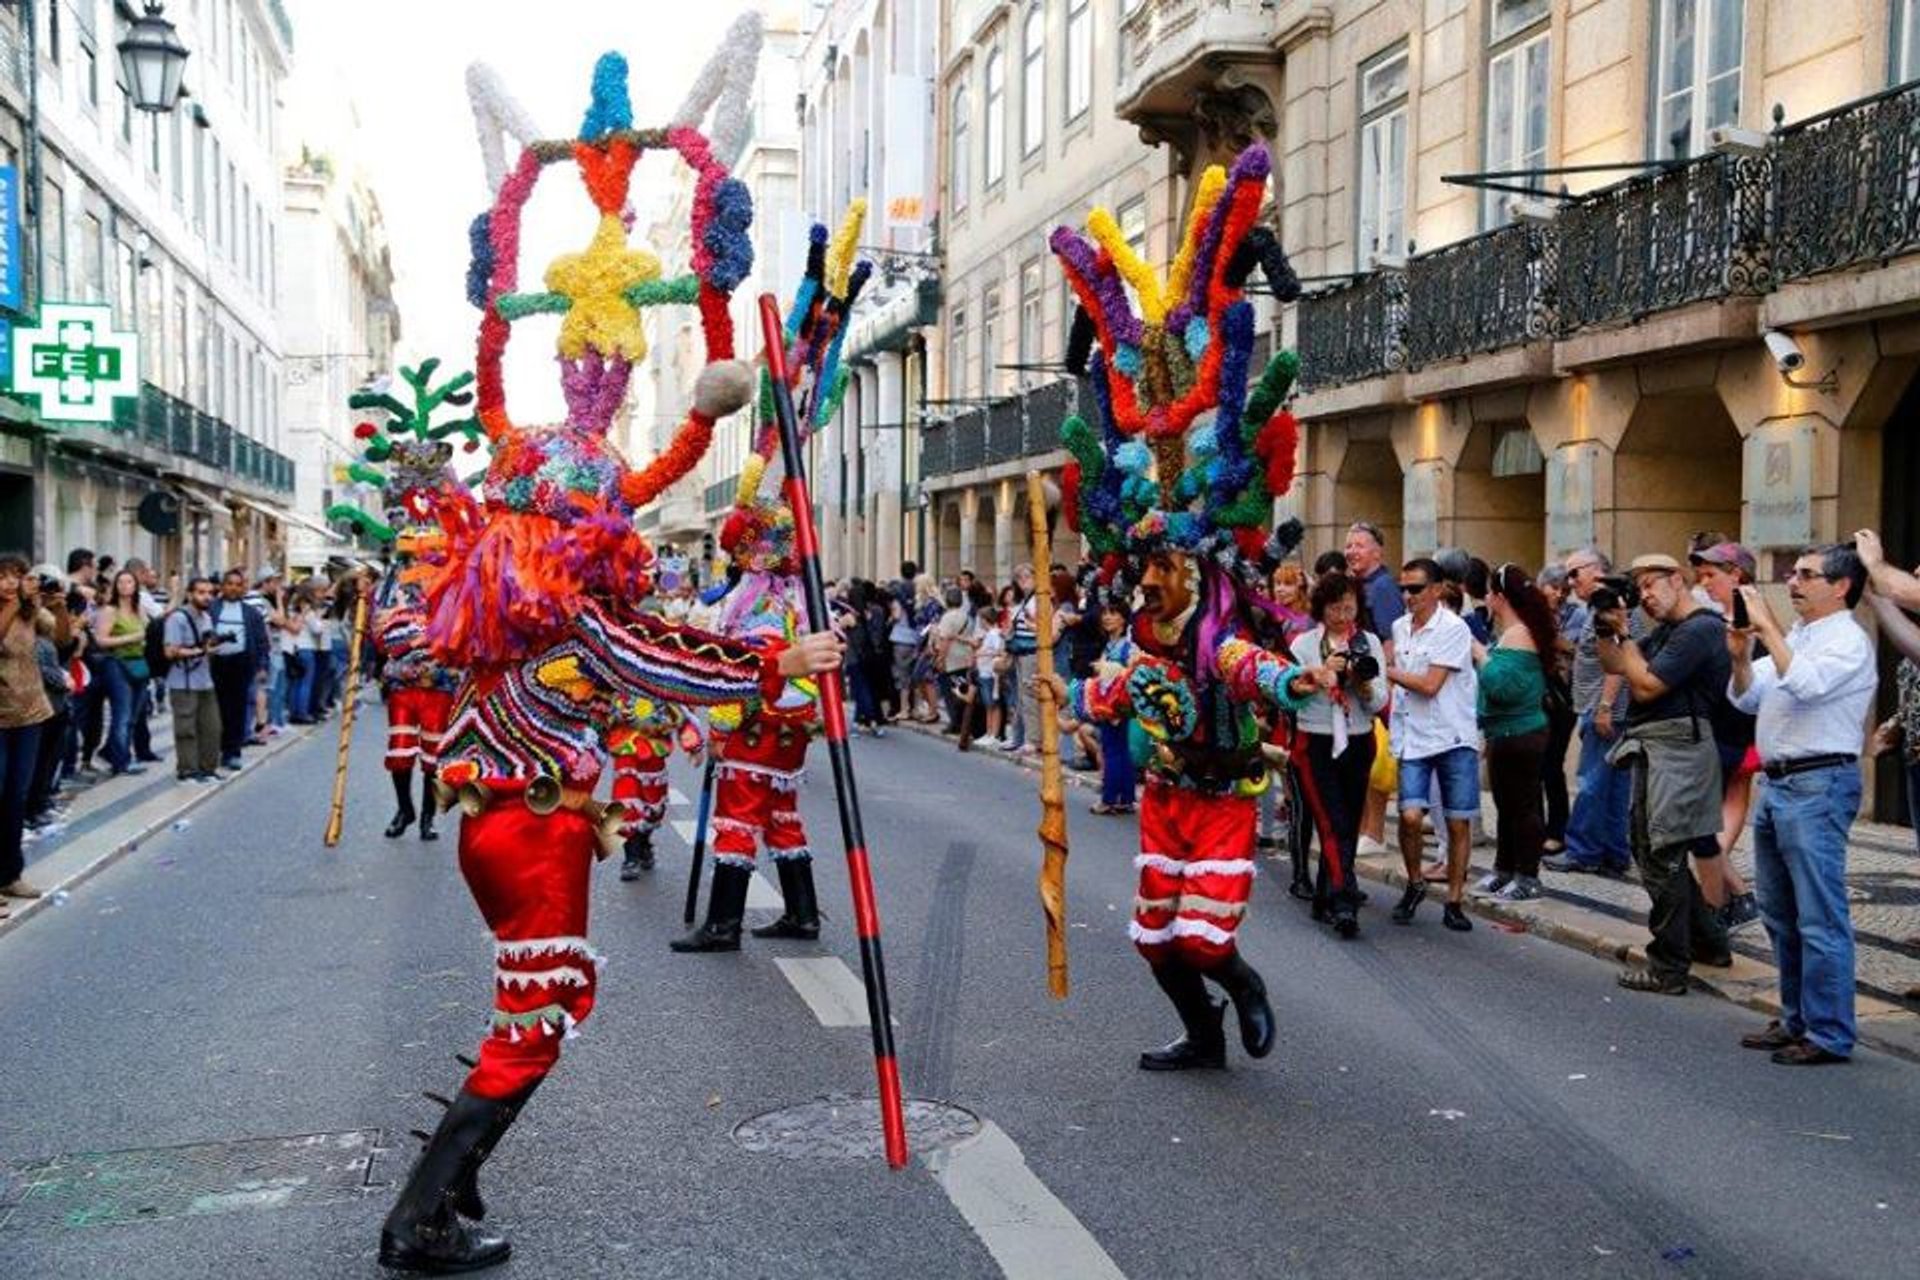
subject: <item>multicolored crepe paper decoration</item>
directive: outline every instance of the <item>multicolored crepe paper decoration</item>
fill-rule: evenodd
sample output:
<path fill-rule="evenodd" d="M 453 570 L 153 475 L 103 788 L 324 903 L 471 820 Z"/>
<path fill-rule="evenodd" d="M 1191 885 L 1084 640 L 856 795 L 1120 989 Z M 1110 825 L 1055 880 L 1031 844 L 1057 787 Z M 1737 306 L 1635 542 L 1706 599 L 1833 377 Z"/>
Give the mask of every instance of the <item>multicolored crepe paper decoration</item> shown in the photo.
<path fill-rule="evenodd" d="M 349 396 L 349 407 L 355 411 L 382 410 L 387 416 L 385 423 L 365 419 L 356 424 L 354 437 L 363 442 L 361 460 L 348 465 L 349 479 L 381 489 L 387 520 L 383 522 L 351 504 L 337 503 L 328 508 L 327 518 L 346 522 L 382 543 L 393 543 L 402 530 L 420 530 L 431 524 L 439 502 L 462 487 L 449 468 L 454 451 L 449 437 L 462 437 L 468 450 L 476 449 L 482 436 L 477 421 L 472 415 L 436 422 L 434 416 L 447 406 L 462 408 L 472 403 L 472 373 L 463 372 L 436 385 L 434 380 L 441 362 L 431 357 L 416 368 L 401 368 L 400 376 L 412 394 L 412 406 L 385 392 L 361 391 Z"/>
<path fill-rule="evenodd" d="M 1291 487 L 1299 426 L 1282 407 L 1299 369 L 1290 351 L 1276 354 L 1249 389 L 1255 318 L 1244 285 L 1257 266 L 1276 294 L 1297 294 L 1298 282 L 1270 230 L 1255 225 L 1270 169 L 1269 152 L 1257 143 L 1240 154 L 1230 168 L 1210 167 L 1198 183 L 1178 254 L 1164 278 L 1130 248 L 1110 212 L 1096 208 L 1087 220 L 1091 240 L 1063 226 L 1050 239 L 1079 303 L 1069 341 L 1068 367 L 1084 372 L 1092 388 L 1093 422 L 1076 415 L 1063 425 L 1061 438 L 1071 457 L 1062 480 L 1068 520 L 1109 565 L 1161 550 L 1217 556 L 1226 562 L 1264 547 L 1273 499 Z"/>
<path fill-rule="evenodd" d="M 594 66 L 587 107 L 574 137 L 542 138 L 494 72 L 470 69 L 467 81 L 494 203 L 469 228 L 468 299 L 481 310 L 476 367 L 476 417 L 493 448 L 490 466 L 478 487 L 479 498 L 442 510 L 447 551 L 427 583 L 430 641 L 447 660 L 470 664 L 509 661 L 541 650 L 568 626 L 581 596 L 628 602 L 648 594 L 654 555 L 632 526 L 634 512 L 693 469 L 710 444 L 715 422 L 746 405 L 754 389 L 751 370 L 735 357 L 729 294 L 752 269 L 751 194 L 725 167 L 748 120 L 763 19 L 752 11 L 736 21 L 672 122 L 664 128 L 635 128 L 626 59 L 605 53 Z M 687 415 L 663 451 L 640 468 L 631 467 L 608 435 L 647 346 L 641 313 L 650 306 L 696 306 L 705 358 Z M 634 218 L 628 199 L 634 166 L 647 151 L 674 153 L 694 173 L 690 262 L 670 276 L 654 252 L 628 241 Z M 522 216 L 543 175 L 556 165 L 572 165 L 597 215 L 585 246 L 552 259 L 534 290 L 521 289 Z M 564 422 L 546 426 L 517 425 L 509 415 L 504 384 L 504 356 L 517 321 L 544 314 L 562 318 L 556 353 L 566 413 Z M 717 148 L 698 127 L 710 115 L 724 145 Z M 505 140 L 520 147 L 509 163 Z"/>
<path fill-rule="evenodd" d="M 841 352 L 852 310 L 873 269 L 870 262 L 856 259 L 857 243 L 867 210 L 865 198 L 852 201 L 838 228 L 831 234 L 823 223 L 811 226 L 806 270 L 787 313 L 785 325 L 786 366 L 803 439 L 830 422 L 845 395 L 849 373 L 841 365 Z M 761 368 L 757 429 L 751 451 L 743 464 L 734 509 L 721 529 L 719 544 L 735 562 L 752 571 L 791 574 L 798 570 L 794 557 L 794 520 L 777 483 L 769 482 L 768 470 L 780 447 L 769 370 Z"/>

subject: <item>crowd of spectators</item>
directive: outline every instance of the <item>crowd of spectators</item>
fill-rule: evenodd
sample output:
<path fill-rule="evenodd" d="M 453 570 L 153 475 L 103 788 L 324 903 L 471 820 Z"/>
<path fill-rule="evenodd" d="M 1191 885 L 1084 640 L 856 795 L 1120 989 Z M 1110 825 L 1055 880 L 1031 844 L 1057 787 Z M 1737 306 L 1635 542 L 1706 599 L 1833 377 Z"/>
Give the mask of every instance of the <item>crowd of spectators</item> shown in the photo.
<path fill-rule="evenodd" d="M 354 607 L 365 578 L 350 568 L 289 584 L 277 569 L 228 569 L 219 577 L 173 575 L 164 583 L 152 565 L 134 558 L 120 564 L 87 548 L 74 548 L 63 564 L 31 564 L 22 556 L 0 556 L 0 917 L 7 915 L 7 899 L 30 899 L 41 893 L 25 876 L 26 848 L 61 835 L 74 794 L 107 778 L 142 774 L 164 761 L 152 728 L 159 714 L 171 715 L 174 773 L 181 784 L 205 784 L 243 768 L 245 752 L 263 745 L 291 724 L 310 724 L 328 716 L 340 700 Z"/>

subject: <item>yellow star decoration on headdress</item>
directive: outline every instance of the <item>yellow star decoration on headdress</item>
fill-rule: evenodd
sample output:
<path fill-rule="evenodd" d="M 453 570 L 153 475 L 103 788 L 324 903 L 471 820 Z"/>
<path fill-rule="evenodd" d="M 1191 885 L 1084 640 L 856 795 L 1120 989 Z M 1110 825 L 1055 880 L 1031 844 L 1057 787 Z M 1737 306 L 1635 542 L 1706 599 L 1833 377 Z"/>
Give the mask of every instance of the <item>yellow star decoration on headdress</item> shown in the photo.
<path fill-rule="evenodd" d="M 659 260 L 647 250 L 628 247 L 625 226 L 616 214 L 603 215 L 589 248 L 584 252 L 559 256 L 550 264 L 544 277 L 548 289 L 567 298 L 570 305 L 562 323 L 558 343 L 559 355 L 576 360 L 591 349 L 637 362 L 645 357 L 647 347 L 638 309 L 623 295 L 635 285 L 659 279 L 661 271 Z"/>

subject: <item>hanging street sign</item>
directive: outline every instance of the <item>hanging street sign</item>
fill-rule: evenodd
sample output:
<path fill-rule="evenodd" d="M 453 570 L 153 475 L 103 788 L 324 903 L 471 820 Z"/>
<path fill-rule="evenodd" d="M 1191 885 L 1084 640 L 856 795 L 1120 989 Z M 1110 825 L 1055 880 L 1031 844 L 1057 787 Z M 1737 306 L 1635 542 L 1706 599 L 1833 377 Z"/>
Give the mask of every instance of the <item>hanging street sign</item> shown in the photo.
<path fill-rule="evenodd" d="M 50 302 L 43 305 L 37 326 L 14 329 L 10 361 L 11 390 L 14 395 L 38 397 L 43 420 L 113 423 L 116 400 L 138 397 L 140 387 L 138 342 L 135 334 L 113 330 L 111 308 L 106 305 Z"/>

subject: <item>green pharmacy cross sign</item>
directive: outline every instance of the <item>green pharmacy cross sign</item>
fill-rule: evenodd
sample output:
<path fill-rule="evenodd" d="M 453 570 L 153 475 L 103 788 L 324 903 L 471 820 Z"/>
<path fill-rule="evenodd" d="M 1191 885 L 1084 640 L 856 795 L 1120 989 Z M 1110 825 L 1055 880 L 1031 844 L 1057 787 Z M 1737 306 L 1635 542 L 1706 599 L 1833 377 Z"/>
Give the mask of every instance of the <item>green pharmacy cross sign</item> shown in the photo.
<path fill-rule="evenodd" d="M 13 331 L 10 367 L 12 393 L 38 397 L 43 419 L 113 423 L 116 400 L 137 397 L 140 390 L 138 336 L 113 330 L 111 307 L 96 304 L 46 303 L 37 326 Z"/>

